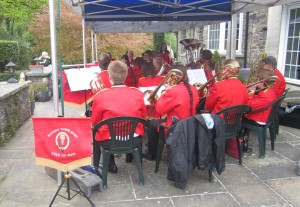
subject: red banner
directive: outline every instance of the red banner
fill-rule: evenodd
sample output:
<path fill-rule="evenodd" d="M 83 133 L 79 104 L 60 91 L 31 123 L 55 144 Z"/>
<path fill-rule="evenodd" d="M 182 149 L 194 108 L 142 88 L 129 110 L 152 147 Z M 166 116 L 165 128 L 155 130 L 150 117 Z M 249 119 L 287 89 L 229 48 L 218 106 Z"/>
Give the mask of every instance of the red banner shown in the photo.
<path fill-rule="evenodd" d="M 91 164 L 92 139 L 92 135 L 91 122 L 90 118 L 69 118 L 61 117 L 57 118 L 41 117 L 32 118 L 34 128 L 35 144 L 36 164 L 53 168 L 57 169 L 61 171 L 69 171 L 75 168 Z"/>

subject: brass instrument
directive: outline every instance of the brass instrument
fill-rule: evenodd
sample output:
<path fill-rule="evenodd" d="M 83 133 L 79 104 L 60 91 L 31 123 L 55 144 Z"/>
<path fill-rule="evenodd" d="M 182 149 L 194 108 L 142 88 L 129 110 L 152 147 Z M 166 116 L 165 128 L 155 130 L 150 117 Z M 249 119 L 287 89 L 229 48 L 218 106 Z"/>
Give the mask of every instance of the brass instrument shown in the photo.
<path fill-rule="evenodd" d="M 105 89 L 106 89 L 105 85 L 101 77 L 99 75 L 96 77 L 92 80 L 91 80 L 90 85 L 91 91 L 92 89 L 93 94 L 97 94 L 96 93 Z"/>
<path fill-rule="evenodd" d="M 191 58 L 192 58 L 196 61 L 200 59 L 200 52 L 205 46 L 205 44 L 201 43 L 196 39 L 191 38 L 189 39 L 184 39 L 179 42 L 184 46 L 184 48 L 186 51 L 186 57 L 187 63 L 185 64 L 189 64 Z"/>
<path fill-rule="evenodd" d="M 183 79 L 183 73 L 181 70 L 175 69 L 171 69 L 173 70 L 170 70 L 163 80 L 155 89 L 156 90 L 150 91 L 151 90 L 145 91 L 144 96 L 145 96 L 145 100 L 147 100 L 146 105 L 147 103 L 151 103 L 151 101 L 155 101 L 158 99 L 158 95 L 157 94 L 160 89 L 163 85 L 167 84 L 171 86 L 176 85 Z"/>
<path fill-rule="evenodd" d="M 256 92 L 254 93 L 256 93 L 260 91 L 265 90 L 265 89 L 273 87 L 276 83 L 276 80 L 279 78 L 276 76 L 269 76 L 271 77 L 265 78 L 263 79 L 253 83 L 246 85 L 247 90 L 248 88 L 248 93 Z M 253 88 L 251 91 L 251 87 L 255 86 L 260 83 L 264 83 L 264 87 L 262 88 L 253 90 Z"/>
<path fill-rule="evenodd" d="M 236 69 L 236 66 L 229 64 L 228 64 L 224 66 L 222 70 L 220 70 L 212 77 L 204 83 L 203 84 L 199 83 L 195 83 L 194 85 L 200 94 L 202 94 L 201 97 L 206 97 L 208 95 L 209 91 L 208 92 L 207 86 L 211 81 L 215 80 L 216 77 L 218 81 L 219 80 L 223 80 L 225 79 L 224 77 L 226 74 L 230 72 L 234 69 Z"/>

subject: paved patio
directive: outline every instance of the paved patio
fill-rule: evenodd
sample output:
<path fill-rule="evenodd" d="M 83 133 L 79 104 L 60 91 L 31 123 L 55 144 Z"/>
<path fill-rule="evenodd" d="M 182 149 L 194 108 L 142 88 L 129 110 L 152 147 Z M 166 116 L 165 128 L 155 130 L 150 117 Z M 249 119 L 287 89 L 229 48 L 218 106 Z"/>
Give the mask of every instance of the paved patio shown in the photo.
<path fill-rule="evenodd" d="M 145 179 L 145 186 L 138 186 L 138 175 L 135 163 L 126 164 L 124 156 L 116 159 L 118 167 L 118 174 L 108 174 L 108 188 L 103 192 L 93 191 L 90 198 L 96 206 L 116 206 L 120 207 L 139 206 L 145 207 L 162 206 L 170 207 L 207 206 L 300 206 L 300 176 L 296 175 L 297 164 L 300 158 L 300 130 L 283 126 L 280 127 L 275 146 L 275 151 L 270 150 L 270 140 L 268 136 L 266 154 L 264 159 L 258 159 L 258 143 L 255 135 L 250 136 L 250 145 L 254 151 L 251 155 L 243 158 L 243 163 L 240 167 L 236 159 L 226 156 L 226 170 L 220 175 L 214 172 L 214 181 L 210 184 L 207 171 L 201 171 L 195 170 L 189 180 L 185 190 L 176 189 L 173 183 L 167 180 L 166 156 L 164 154 L 159 173 L 154 173 L 154 161 L 143 160 L 143 168 Z M 45 167 L 35 165 L 33 126 L 31 120 L 27 120 L 21 127 L 6 146 L 0 148 L 0 207 L 41 207 L 49 205 L 58 187 L 56 181 L 45 173 Z M 67 206 L 85 207 L 90 205 L 85 197 L 78 195 L 70 201 L 57 197 L 53 205 L 58 207 Z M 52 111 L 53 101 L 41 103 L 37 101 L 34 116 L 55 116 Z M 65 116 L 78 116 L 83 113 L 84 108 L 80 109 L 65 107 Z M 61 193 L 66 192 L 62 189 Z"/>

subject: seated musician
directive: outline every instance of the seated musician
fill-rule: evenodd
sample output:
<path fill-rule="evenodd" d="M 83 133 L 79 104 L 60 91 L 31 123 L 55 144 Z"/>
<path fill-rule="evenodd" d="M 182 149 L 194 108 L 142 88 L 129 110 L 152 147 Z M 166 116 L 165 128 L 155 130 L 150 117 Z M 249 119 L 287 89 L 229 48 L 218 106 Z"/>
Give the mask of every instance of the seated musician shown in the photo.
<path fill-rule="evenodd" d="M 160 52 L 162 56 L 163 62 L 163 64 L 169 65 L 167 66 L 169 67 L 173 65 L 173 61 L 172 60 L 170 51 L 167 49 L 167 45 L 166 43 L 162 43 L 160 48 Z"/>
<path fill-rule="evenodd" d="M 159 76 L 157 76 L 156 73 L 155 69 L 151 63 L 147 62 L 145 62 L 142 66 L 142 76 L 144 76 L 140 78 L 138 82 L 138 87 L 155 87 L 159 86 L 162 82 L 164 78 L 165 77 Z M 159 119 L 160 118 L 160 114 L 157 113 L 154 105 L 149 102 L 146 108 L 148 118 L 157 119 Z"/>
<path fill-rule="evenodd" d="M 173 81 L 167 81 L 166 92 L 162 94 L 155 104 L 156 110 L 161 116 L 167 114 L 166 120 L 161 119 L 153 120 L 149 120 L 148 135 L 148 151 L 144 152 L 143 156 L 150 160 L 154 160 L 156 156 L 157 147 L 158 141 L 158 128 L 161 123 L 166 122 L 165 125 L 170 126 L 172 123 L 172 117 L 176 117 L 179 119 L 184 119 L 189 117 L 195 115 L 196 111 L 196 106 L 199 102 L 199 98 L 198 93 L 196 88 L 188 83 L 188 78 L 186 72 L 183 68 L 183 66 L 178 67 L 177 65 L 172 67 L 179 69 L 183 74 L 181 78 L 179 78 L 179 83 L 171 86 L 167 83 Z"/>
<path fill-rule="evenodd" d="M 286 82 L 284 77 L 281 73 L 277 68 L 277 62 L 275 57 L 271 56 L 267 56 L 266 58 L 262 59 L 262 63 L 263 69 L 265 69 L 270 70 L 274 72 L 278 78 L 274 87 L 274 92 L 275 90 L 276 96 L 277 98 L 282 95 L 285 90 L 286 86 Z"/>
<path fill-rule="evenodd" d="M 259 80 L 264 80 L 263 82 L 259 82 L 250 90 L 248 95 L 246 104 L 250 106 L 252 111 L 253 110 L 258 110 L 262 109 L 267 106 L 275 100 L 276 100 L 276 93 L 273 86 L 276 86 L 276 84 L 274 85 L 275 80 L 271 78 L 277 75 L 273 71 L 269 70 L 261 69 L 258 73 L 257 75 Z M 270 108 L 264 111 L 255 113 L 250 111 L 250 113 L 246 114 L 243 119 L 243 122 L 248 122 L 253 123 L 256 125 L 265 125 L 268 117 L 271 110 L 271 106 Z M 244 133 L 244 142 L 243 151 L 246 152 L 251 152 L 251 148 L 248 148 L 248 143 L 249 133 L 247 129 L 243 129 Z"/>
<path fill-rule="evenodd" d="M 103 81 L 104 84 L 106 88 L 110 88 L 111 86 L 111 84 L 109 80 L 109 77 L 107 69 L 108 69 L 108 65 L 110 64 L 110 58 L 109 54 L 105 53 L 101 53 L 99 59 L 99 66 L 101 71 L 98 75 Z"/>
<path fill-rule="evenodd" d="M 224 66 L 221 73 L 221 81 L 216 82 L 213 86 L 206 100 L 205 109 L 211 111 L 211 113 L 215 113 L 223 109 L 230 107 L 234 105 L 245 104 L 247 96 L 247 91 L 246 87 L 237 77 L 239 72 L 240 64 L 235 60 L 229 59 L 224 62 Z"/>
<path fill-rule="evenodd" d="M 125 55 L 127 55 L 129 60 L 130 65 L 133 66 L 134 64 L 135 57 L 134 54 L 133 50 L 128 50 Z"/>
<path fill-rule="evenodd" d="M 103 120 L 114 117 L 119 116 L 132 116 L 139 117 L 144 119 L 146 116 L 146 108 L 144 102 L 144 97 L 143 93 L 136 88 L 128 87 L 123 84 L 128 72 L 128 69 L 126 65 L 120 61 L 114 61 L 109 65 L 108 69 L 109 79 L 112 85 L 112 87 L 98 92 L 94 98 L 94 102 L 92 108 L 93 112 L 92 117 L 92 124 L 94 125 Z M 96 168 L 100 167 L 99 166 L 100 158 L 101 155 L 100 146 L 104 148 L 109 148 L 110 144 L 110 136 L 108 128 L 100 128 L 95 137 L 93 144 L 93 163 Z M 113 173 L 117 173 L 117 167 L 115 163 L 114 155 L 111 155 L 109 162 L 109 172 Z M 138 127 L 136 133 L 140 135 L 135 138 L 136 145 L 140 147 L 140 153 L 141 151 L 141 136 L 145 133 L 143 128 Z M 132 154 L 126 154 L 126 162 L 131 162 Z"/>
<path fill-rule="evenodd" d="M 246 87 L 237 77 L 239 72 L 240 64 L 235 60 L 229 59 L 224 62 L 224 66 L 220 75 L 222 74 L 221 81 L 216 82 L 213 86 L 206 99 L 205 105 L 205 109 L 211 111 L 211 113 L 215 113 L 221 110 L 235 105 L 246 104 L 247 96 L 247 91 Z M 227 147 L 227 153 L 237 158 L 238 158 L 238 152 L 237 145 L 235 139 L 229 139 Z"/>
<path fill-rule="evenodd" d="M 141 68 L 142 64 L 145 62 L 143 58 L 141 57 L 136 57 L 132 65 L 131 63 L 130 66 L 128 68 L 128 74 L 126 79 L 124 83 L 125 83 L 126 86 L 133 87 L 138 87 L 138 82 L 141 77 L 142 77 L 142 73 Z"/>
<path fill-rule="evenodd" d="M 100 77 L 103 82 L 105 88 L 110 88 L 111 86 L 107 69 L 111 59 L 110 60 L 110 55 L 107 53 L 101 53 L 98 62 L 99 62 L 100 72 L 98 75 L 98 77 Z M 93 101 L 87 105 L 87 109 L 85 113 L 86 118 L 87 117 L 91 117 L 92 111 L 92 107 Z"/>
<path fill-rule="evenodd" d="M 163 60 L 162 57 L 154 57 L 153 60 L 153 65 L 155 69 L 157 75 L 161 76 L 161 75 L 163 76 L 167 74 L 169 70 L 169 67 L 163 64 Z"/>

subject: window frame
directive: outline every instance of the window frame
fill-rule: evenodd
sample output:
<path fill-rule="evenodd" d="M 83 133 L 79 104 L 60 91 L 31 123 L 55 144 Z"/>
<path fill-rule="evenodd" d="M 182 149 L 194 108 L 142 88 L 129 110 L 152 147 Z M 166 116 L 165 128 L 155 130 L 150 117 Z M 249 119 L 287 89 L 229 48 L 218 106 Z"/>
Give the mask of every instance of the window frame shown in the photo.
<path fill-rule="evenodd" d="M 215 24 L 220 24 L 219 42 L 219 46 L 218 49 L 215 49 L 207 48 L 212 51 L 218 50 L 218 52 L 222 55 L 226 55 L 227 50 L 225 50 L 225 39 L 226 23 L 230 23 L 228 22 L 220 22 L 222 23 L 217 23 Z M 243 36 L 244 28 L 243 30 L 244 19 L 244 15 L 243 13 L 239 13 L 240 17 L 238 18 L 239 22 L 237 22 L 239 25 L 238 46 L 237 44 L 236 54 L 238 55 L 242 55 L 242 48 Z M 209 48 L 210 34 L 210 29 L 211 25 L 208 25 L 208 30 L 207 28 L 208 35 L 207 33 L 208 39 L 208 46 Z"/>

